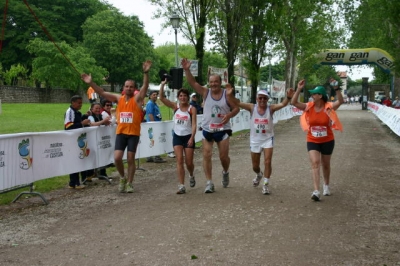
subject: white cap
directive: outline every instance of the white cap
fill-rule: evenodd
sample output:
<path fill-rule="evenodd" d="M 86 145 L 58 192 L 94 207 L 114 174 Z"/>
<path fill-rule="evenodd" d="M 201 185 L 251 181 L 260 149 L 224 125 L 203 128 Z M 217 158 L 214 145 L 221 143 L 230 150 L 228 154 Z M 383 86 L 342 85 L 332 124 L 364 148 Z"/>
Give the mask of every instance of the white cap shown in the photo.
<path fill-rule="evenodd" d="M 196 93 L 193 93 L 189 96 L 191 97 L 196 96 Z"/>
<path fill-rule="evenodd" d="M 270 97 L 270 96 L 266 90 L 259 90 L 257 93 L 257 95 L 264 95 L 268 97 L 269 99 Z"/>

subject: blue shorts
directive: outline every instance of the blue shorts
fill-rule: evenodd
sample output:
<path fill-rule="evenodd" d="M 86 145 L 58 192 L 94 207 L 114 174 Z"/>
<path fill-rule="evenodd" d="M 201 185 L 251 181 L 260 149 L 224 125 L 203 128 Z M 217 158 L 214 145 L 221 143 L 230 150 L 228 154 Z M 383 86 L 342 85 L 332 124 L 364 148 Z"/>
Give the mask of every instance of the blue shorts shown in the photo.
<path fill-rule="evenodd" d="M 129 152 L 133 152 L 136 153 L 136 152 L 140 137 L 135 135 L 118 134 L 116 135 L 115 146 L 115 150 L 120 150 L 125 151 L 126 147 Z"/>
<path fill-rule="evenodd" d="M 231 130 L 225 130 L 212 133 L 207 131 L 203 130 L 203 139 L 208 140 L 206 141 L 210 142 L 214 141 L 218 143 L 219 142 L 228 138 L 232 135 Z"/>
<path fill-rule="evenodd" d="M 308 151 L 313 150 L 315 150 L 319 152 L 324 155 L 330 155 L 334 152 L 333 151 L 335 145 L 335 141 L 333 139 L 332 141 L 321 143 L 307 142 L 307 149 Z"/>
<path fill-rule="evenodd" d="M 181 136 L 177 135 L 174 131 L 173 136 L 173 146 L 183 146 L 183 148 L 195 148 L 195 143 L 193 140 L 193 144 L 190 146 L 188 146 L 188 142 L 192 135 Z"/>

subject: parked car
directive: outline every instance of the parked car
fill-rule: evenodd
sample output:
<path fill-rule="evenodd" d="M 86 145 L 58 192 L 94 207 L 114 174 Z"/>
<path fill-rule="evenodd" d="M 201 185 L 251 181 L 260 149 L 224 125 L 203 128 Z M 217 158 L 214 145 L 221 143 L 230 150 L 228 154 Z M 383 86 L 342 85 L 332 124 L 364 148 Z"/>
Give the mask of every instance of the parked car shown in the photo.
<path fill-rule="evenodd" d="M 381 102 L 387 97 L 384 95 L 377 95 L 375 98 L 375 102 L 379 103 L 383 103 Z"/>

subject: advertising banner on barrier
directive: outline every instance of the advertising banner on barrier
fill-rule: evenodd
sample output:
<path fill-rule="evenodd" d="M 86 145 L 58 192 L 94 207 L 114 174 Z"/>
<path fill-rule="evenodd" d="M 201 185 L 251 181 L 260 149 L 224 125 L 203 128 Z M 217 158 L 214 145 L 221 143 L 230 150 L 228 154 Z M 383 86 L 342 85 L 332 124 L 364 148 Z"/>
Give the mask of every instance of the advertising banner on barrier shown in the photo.
<path fill-rule="evenodd" d="M 18 134 L 16 135 L 3 135 L 8 137 L 4 138 L 0 138 L 0 191 L 9 188 L 23 184 L 27 184 L 34 181 L 33 166 L 33 162 L 34 156 L 32 155 L 33 139 L 30 135 L 24 135 Z"/>
<path fill-rule="evenodd" d="M 115 126 L 90 127 L 74 130 L 0 135 L 0 191 L 17 186 L 48 178 L 101 167 L 114 162 Z M 168 153 L 173 151 L 172 143 L 173 121 L 165 121 L 163 122 L 154 122 L 142 123 L 140 141 L 135 158 L 143 158 Z M 250 113 L 243 110 L 231 120 L 233 132 L 249 129 L 250 123 Z M 288 106 L 274 114 L 274 121 L 290 118 L 293 108 Z M 195 138 L 196 143 L 202 140 L 202 134 L 201 127 L 202 115 L 197 115 L 198 128 Z"/>

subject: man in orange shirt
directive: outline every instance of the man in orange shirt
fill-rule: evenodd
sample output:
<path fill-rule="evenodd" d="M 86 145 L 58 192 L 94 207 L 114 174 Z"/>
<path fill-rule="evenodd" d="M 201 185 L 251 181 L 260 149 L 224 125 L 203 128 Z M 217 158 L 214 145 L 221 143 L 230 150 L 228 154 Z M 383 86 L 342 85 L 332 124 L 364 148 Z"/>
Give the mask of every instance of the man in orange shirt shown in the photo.
<path fill-rule="evenodd" d="M 148 74 L 152 64 L 152 61 L 147 60 L 142 64 L 143 76 L 143 85 L 138 94 L 134 95 L 135 85 L 135 80 L 126 80 L 124 86 L 124 95 L 120 95 L 109 93 L 92 81 L 91 75 L 86 74 L 82 74 L 81 77 L 83 81 L 89 85 L 103 98 L 112 102 L 117 102 L 117 108 L 116 119 L 118 124 L 116 132 L 116 138 L 114 155 L 115 165 L 120 175 L 119 192 L 133 193 L 133 181 L 136 168 L 135 161 L 135 155 L 140 135 L 140 128 L 142 120 L 142 112 L 141 105 L 146 95 L 149 84 L 149 76 Z M 128 172 L 126 178 L 122 159 L 126 146 L 128 151 L 127 154 Z"/>

